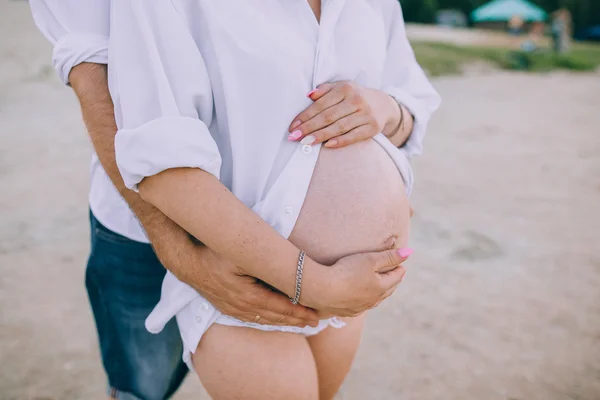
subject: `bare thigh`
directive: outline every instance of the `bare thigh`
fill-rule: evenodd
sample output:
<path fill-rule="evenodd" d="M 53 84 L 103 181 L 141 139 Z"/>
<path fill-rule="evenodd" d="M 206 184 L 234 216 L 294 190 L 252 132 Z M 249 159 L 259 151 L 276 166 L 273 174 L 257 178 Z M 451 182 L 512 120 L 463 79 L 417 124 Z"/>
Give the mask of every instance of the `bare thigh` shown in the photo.
<path fill-rule="evenodd" d="M 329 328 L 317 335 L 308 337 L 307 339 L 313 354 L 317 368 L 319 387 L 320 400 L 327 400 L 332 399 L 339 390 L 346 376 L 350 370 L 352 363 L 359 346 L 364 326 L 365 314 L 359 317 L 344 319 L 347 326 L 341 329 Z"/>
<path fill-rule="evenodd" d="M 203 337 L 193 358 L 194 367 L 208 393 L 216 400 L 233 400 L 237 399 L 250 400 L 278 400 L 282 399 L 297 400 L 318 400 L 318 381 L 315 360 L 305 337 L 297 334 L 278 332 L 267 332 L 249 328 L 235 327 L 213 324 Z"/>

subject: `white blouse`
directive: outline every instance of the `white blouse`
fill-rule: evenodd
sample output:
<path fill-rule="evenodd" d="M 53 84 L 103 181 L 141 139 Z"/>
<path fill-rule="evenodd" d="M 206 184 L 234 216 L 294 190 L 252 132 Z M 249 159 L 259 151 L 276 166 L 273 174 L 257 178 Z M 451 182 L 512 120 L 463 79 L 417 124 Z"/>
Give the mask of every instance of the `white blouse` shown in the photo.
<path fill-rule="evenodd" d="M 306 0 L 261 0 L 258 7 L 256 2 L 227 0 L 30 0 L 34 17 L 41 30 L 54 44 L 54 64 L 62 80 L 67 84 L 70 68 L 84 61 L 110 64 L 109 82 L 119 129 L 116 141 L 117 161 L 126 185 L 134 189 L 143 178 L 174 167 L 199 167 L 216 176 L 248 206 L 261 214 L 284 234 L 291 230 L 298 214 L 321 146 L 307 147 L 287 140 L 287 130 L 292 118 L 311 103 L 306 94 L 321 83 L 347 79 L 369 87 L 384 90 L 409 109 L 415 118 L 415 126 L 409 141 L 396 153 L 410 156 L 419 154 L 430 116 L 439 105 L 439 97 L 417 63 L 407 39 L 400 6 L 397 0 L 323 0 L 322 16 L 319 24 Z M 97 218 L 111 230 L 138 241 L 147 241 L 143 230 L 94 157 L 92 168 L 91 208 Z M 294 186 L 282 179 L 285 169 L 293 171 Z M 389 150 L 391 145 L 382 134 L 375 139 Z M 407 170 L 404 177 L 407 188 L 412 187 L 412 174 Z"/>
<path fill-rule="evenodd" d="M 320 150 L 320 145 L 310 146 L 288 141 L 288 129 L 293 117 L 312 103 L 305 95 L 321 83 L 343 80 L 353 80 L 364 86 L 384 90 L 410 110 L 415 119 L 414 131 L 403 148 L 396 149 L 382 133 L 375 137 L 400 168 L 408 191 L 412 186 L 412 174 L 406 158 L 421 152 L 423 138 L 431 115 L 439 105 L 440 99 L 416 61 L 406 36 L 400 5 L 397 0 L 323 0 L 321 22 L 317 21 L 307 0 L 151 0 L 30 0 L 38 27 L 55 43 L 54 62 L 60 76 L 67 83 L 69 70 L 81 61 L 105 62 L 108 39 L 109 83 L 119 130 L 115 140 L 117 162 L 126 185 L 134 190 L 144 178 L 170 168 L 185 167 L 200 168 L 214 175 L 240 199 L 285 237 L 289 236 L 299 215 Z M 148 330 L 159 331 L 165 323 L 200 295 L 169 274 L 164 284 L 161 301 L 148 320 Z M 108 204 L 115 203 L 104 192 L 94 195 L 94 183 L 91 198 L 92 210 L 98 219 L 110 229 L 137 240 L 146 239 L 132 228 L 132 222 Z M 195 320 L 205 323 L 215 320 L 216 310 L 206 303 Z M 100 174 L 100 190 L 106 189 L 107 176 Z"/>

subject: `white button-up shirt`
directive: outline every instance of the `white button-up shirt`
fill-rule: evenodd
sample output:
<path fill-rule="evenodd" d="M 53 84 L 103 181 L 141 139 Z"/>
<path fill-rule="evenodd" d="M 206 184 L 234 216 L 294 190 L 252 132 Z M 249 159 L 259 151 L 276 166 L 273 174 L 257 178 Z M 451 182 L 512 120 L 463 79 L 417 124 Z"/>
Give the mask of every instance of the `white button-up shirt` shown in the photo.
<path fill-rule="evenodd" d="M 396 150 L 382 134 L 375 137 L 400 167 L 407 188 L 412 187 L 412 172 L 402 159 L 419 153 L 430 116 L 439 105 L 439 97 L 417 63 L 407 39 L 400 6 L 397 0 L 324 0 L 319 24 L 306 0 L 262 0 L 258 2 L 222 0 L 30 0 L 34 18 L 39 28 L 54 44 L 54 65 L 63 82 L 67 83 L 70 69 L 82 62 L 109 63 L 109 82 L 119 129 L 116 140 L 117 161 L 126 185 L 134 189 L 142 179 L 169 168 L 196 167 L 215 175 L 240 199 L 285 236 L 289 235 L 299 214 L 321 146 L 305 146 L 287 140 L 287 130 L 292 118 L 311 103 L 305 95 L 319 84 L 339 80 L 353 80 L 365 86 L 384 90 L 409 109 L 415 118 L 414 131 L 404 147 Z M 137 241 L 147 241 L 144 231 L 94 156 L 92 162 L 90 204 L 93 214 L 109 229 Z"/>
<path fill-rule="evenodd" d="M 285 237 L 289 236 L 297 220 L 319 155 L 320 145 L 309 146 L 287 140 L 287 129 L 293 117 L 312 103 L 305 95 L 319 84 L 339 80 L 353 80 L 364 86 L 384 90 L 409 109 L 415 118 L 414 131 L 405 146 L 397 150 L 382 133 L 374 138 L 387 152 L 399 168 L 408 191 L 412 186 L 412 173 L 407 157 L 421 152 L 422 142 L 430 116 L 439 104 L 439 98 L 416 62 L 406 36 L 400 6 L 396 0 L 324 0 L 319 24 L 306 0 L 266 0 L 254 1 L 210 0 L 30 0 L 37 25 L 55 43 L 54 64 L 63 81 L 67 83 L 70 69 L 82 61 L 108 62 L 110 87 L 118 128 L 115 144 L 117 162 L 126 185 L 134 190 L 144 178 L 170 168 L 185 167 L 200 168 L 214 175 L 240 199 Z M 190 287 L 168 272 L 163 283 L 160 301 L 146 321 L 148 331 L 158 332 L 176 315 L 186 348 L 194 351 L 202 335 L 214 321 L 229 324 L 232 317 L 224 316 Z M 111 230 L 138 241 L 148 241 L 141 227 L 94 156 L 92 168 L 91 208 L 96 217 Z"/>

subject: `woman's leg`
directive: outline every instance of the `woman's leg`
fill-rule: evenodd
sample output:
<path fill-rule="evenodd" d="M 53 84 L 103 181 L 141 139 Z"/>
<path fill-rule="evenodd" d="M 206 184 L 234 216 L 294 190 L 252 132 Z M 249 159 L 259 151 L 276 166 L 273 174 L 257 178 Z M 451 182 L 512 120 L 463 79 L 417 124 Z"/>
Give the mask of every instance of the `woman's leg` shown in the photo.
<path fill-rule="evenodd" d="M 339 390 L 350 369 L 354 357 L 359 346 L 364 324 L 365 314 L 358 317 L 343 319 L 348 325 L 342 329 L 329 328 L 318 334 L 307 338 L 315 360 L 317 367 L 319 387 L 319 400 L 331 400 Z"/>
<path fill-rule="evenodd" d="M 227 326 L 214 324 L 203 337 L 193 358 L 194 367 L 204 386 L 213 399 L 274 400 L 319 400 L 319 393 L 315 360 L 305 337 L 297 334 L 278 332 L 267 332 L 249 328 Z"/>

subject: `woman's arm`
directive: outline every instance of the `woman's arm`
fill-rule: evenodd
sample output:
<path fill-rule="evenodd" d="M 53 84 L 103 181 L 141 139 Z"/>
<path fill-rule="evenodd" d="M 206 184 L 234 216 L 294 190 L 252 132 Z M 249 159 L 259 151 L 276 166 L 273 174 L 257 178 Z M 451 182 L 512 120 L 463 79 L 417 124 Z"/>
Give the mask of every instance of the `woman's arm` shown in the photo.
<path fill-rule="evenodd" d="M 170 0 L 160 0 L 150 3 L 139 0 L 121 0 L 113 3 L 111 30 L 111 87 L 119 128 L 115 142 L 117 163 L 127 187 L 140 191 L 142 198 L 155 206 L 217 253 L 238 265 L 243 271 L 261 279 L 292 297 L 295 289 L 296 265 L 300 251 L 234 196 L 219 180 L 221 158 L 217 146 L 208 128 L 213 117 L 213 101 L 209 77 L 201 54 Z M 398 284 L 405 272 L 402 267 L 380 275 L 380 270 L 400 265 L 404 260 L 396 251 L 356 255 L 342 260 L 331 269 L 306 259 L 301 300 L 302 304 L 338 315 L 353 315 L 372 307 L 389 294 L 391 288 Z M 330 285 L 335 282 L 342 283 L 339 293 L 331 290 Z"/>
<path fill-rule="evenodd" d="M 386 132 L 389 139 L 396 145 L 403 148 L 408 156 L 419 155 L 422 151 L 422 144 L 430 118 L 440 105 L 441 99 L 415 58 L 414 52 L 407 37 L 403 15 L 400 3 L 395 0 L 382 0 L 380 4 L 388 37 L 387 56 L 382 83 L 382 90 L 394 99 L 402 109 L 405 122 L 396 132 Z"/>
<path fill-rule="evenodd" d="M 250 275 L 258 277 L 290 296 L 294 295 L 296 267 L 300 250 L 283 237 L 240 201 L 212 175 L 200 169 L 183 168 L 165 170 L 158 174 L 144 179 L 138 187 L 142 198 L 162 210 L 171 218 L 217 253 L 225 256 Z M 330 282 L 329 276 L 330 270 L 306 258 L 304 269 L 303 292 L 303 304 L 315 305 L 318 301 L 317 295 L 325 290 L 325 286 Z"/>
<path fill-rule="evenodd" d="M 168 170 L 144 179 L 139 186 L 142 197 L 156 206 L 216 252 L 225 256 L 248 273 L 263 280 L 292 297 L 295 289 L 296 267 L 299 251 L 292 243 L 286 240 L 240 201 L 213 176 L 199 169 L 182 168 Z M 401 265 L 408 257 L 402 249 L 359 254 L 343 258 L 330 268 L 305 258 L 301 300 L 302 304 L 320 311 L 324 314 L 342 316 L 355 316 L 373 307 L 390 295 L 403 278 L 406 271 Z"/>
<path fill-rule="evenodd" d="M 354 82 L 344 81 L 321 84 L 308 95 L 315 102 L 294 118 L 289 127 L 289 139 L 307 144 L 315 144 L 325 142 L 324 147 L 337 148 L 370 138 L 381 132 L 385 134 L 393 144 L 404 149 L 409 156 L 421 154 L 422 142 L 430 117 L 439 106 L 440 101 L 439 97 L 417 62 L 407 37 L 401 8 L 398 0 L 380 0 L 375 4 L 384 19 L 387 36 L 387 55 L 380 89 L 365 88 Z"/>

